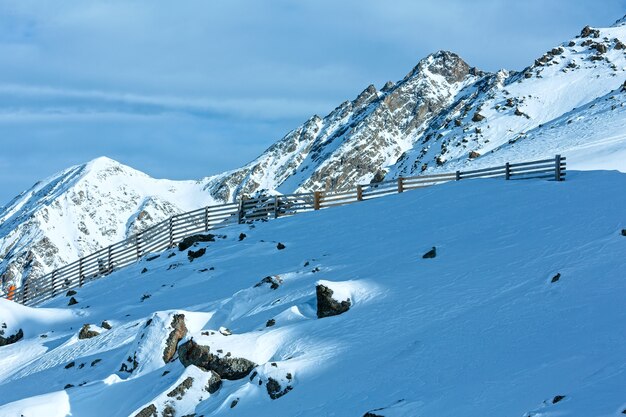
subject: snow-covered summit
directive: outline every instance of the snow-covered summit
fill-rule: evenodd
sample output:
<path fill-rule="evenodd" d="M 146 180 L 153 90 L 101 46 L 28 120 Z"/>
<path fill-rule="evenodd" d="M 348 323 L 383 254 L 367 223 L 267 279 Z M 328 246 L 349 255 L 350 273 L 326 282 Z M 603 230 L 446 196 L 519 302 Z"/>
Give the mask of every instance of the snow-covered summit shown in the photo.
<path fill-rule="evenodd" d="M 18 196 L 0 211 L 0 274 L 5 283 L 11 282 L 19 285 L 22 278 L 31 274 L 39 275 L 122 239 L 176 213 L 189 210 L 215 202 L 212 198 L 202 191 L 202 184 L 196 181 L 175 181 L 154 179 L 143 173 L 106 157 L 101 157 L 84 164 L 69 168 L 38 183 Z"/>

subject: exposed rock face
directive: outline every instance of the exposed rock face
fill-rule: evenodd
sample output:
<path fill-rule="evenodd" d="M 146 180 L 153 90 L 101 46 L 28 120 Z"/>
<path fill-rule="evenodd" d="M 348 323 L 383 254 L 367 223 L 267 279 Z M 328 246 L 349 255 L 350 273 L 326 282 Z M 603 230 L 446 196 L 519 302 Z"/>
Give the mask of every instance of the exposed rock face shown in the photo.
<path fill-rule="evenodd" d="M 316 115 L 272 146 L 259 158 L 241 169 L 213 178 L 207 185 L 207 190 L 217 197 L 233 199 L 233 195 L 252 194 L 262 191 L 259 184 L 268 184 L 277 189 L 308 191 L 316 189 L 346 189 L 358 182 L 368 183 L 389 159 L 396 160 L 411 144 L 410 137 L 417 135 L 436 112 L 452 102 L 456 93 L 466 84 L 480 76 L 472 75 L 472 69 L 461 58 L 450 52 L 440 51 L 425 58 L 402 80 L 396 84 L 387 84 L 380 92 L 373 86 L 369 86 L 353 101 L 344 102 L 323 119 Z M 297 172 L 302 181 L 298 183 L 291 177 Z"/>
<path fill-rule="evenodd" d="M 81 329 L 78 336 L 79 339 L 87 339 L 95 337 L 99 335 L 100 333 L 96 331 L 91 329 L 91 325 L 89 324 L 85 324 Z"/>
<path fill-rule="evenodd" d="M 15 343 L 20 340 L 24 337 L 23 329 L 19 329 L 14 335 L 12 335 L 5 337 L 4 334 L 4 330 L 0 330 L 0 347 L 3 346 Z"/>
<path fill-rule="evenodd" d="M 219 375 L 221 379 L 236 380 L 246 377 L 257 364 L 244 358 L 224 357 L 220 357 L 211 353 L 209 346 L 200 345 L 191 340 L 181 345 L 178 350 L 179 359 L 184 366 L 194 365 L 208 371 L 214 371 Z"/>
<path fill-rule="evenodd" d="M 182 400 L 187 390 L 191 388 L 193 384 L 194 379 L 192 377 L 188 377 L 171 391 L 167 394 L 168 397 L 172 397 L 177 399 L 178 400 Z"/>
<path fill-rule="evenodd" d="M 317 318 L 323 318 L 338 315 L 348 311 L 351 305 L 350 299 L 338 301 L 333 298 L 333 290 L 321 284 L 316 285 L 317 309 Z"/>
<path fill-rule="evenodd" d="M 156 407 L 154 404 L 150 404 L 150 405 L 141 410 L 135 417 L 158 417 L 158 412 Z"/>
<path fill-rule="evenodd" d="M 206 385 L 205 390 L 211 394 L 213 394 L 219 390 L 222 384 L 221 376 L 214 371 L 212 370 L 210 371 L 211 375 L 208 380 Z"/>
<path fill-rule="evenodd" d="M 173 358 L 177 350 L 178 344 L 186 335 L 188 331 L 186 327 L 184 314 L 175 314 L 172 321 L 171 326 L 173 330 L 170 333 L 166 341 L 166 346 L 163 353 L 163 359 L 165 363 L 170 362 Z"/>
<path fill-rule="evenodd" d="M 192 261 L 202 256 L 206 253 L 206 249 L 205 248 L 201 248 L 196 251 L 190 250 L 189 250 L 187 255 L 189 260 Z"/>

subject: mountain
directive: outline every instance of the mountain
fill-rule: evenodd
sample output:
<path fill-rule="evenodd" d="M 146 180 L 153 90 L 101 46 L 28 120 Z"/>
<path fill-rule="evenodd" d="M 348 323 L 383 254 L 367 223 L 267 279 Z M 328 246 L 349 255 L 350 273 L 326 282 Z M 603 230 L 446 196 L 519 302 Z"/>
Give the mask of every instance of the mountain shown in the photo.
<path fill-rule="evenodd" d="M 584 28 L 578 36 L 552 48 L 521 72 L 502 70 L 492 74 L 472 67 L 452 52 L 439 51 L 423 59 L 400 81 L 387 83 L 379 90 L 371 85 L 353 100 L 344 102 L 325 117 L 314 116 L 279 140 L 256 159 L 242 168 L 196 181 L 157 180 L 108 159 L 100 159 L 67 170 L 34 186 L 0 210 L 0 276 L 3 282 L 20 285 L 23 277 L 40 275 L 90 252 L 112 243 L 176 213 L 208 204 L 233 201 L 243 195 L 302 192 L 325 189 L 341 190 L 363 183 L 433 172 L 464 170 L 512 162 L 552 157 L 558 153 L 567 155 L 569 168 L 588 169 L 626 169 L 626 83 L 626 22 L 623 18 L 608 28 Z"/>
<path fill-rule="evenodd" d="M 74 296 L 78 303 L 70 307 L 64 294 L 33 309 L 0 299 L 0 337 L 23 335 L 20 341 L 0 347 L 0 417 L 253 416 L 482 417 L 486 416 L 597 417 L 622 416 L 626 407 L 625 390 L 626 322 L 624 269 L 626 173 L 604 172 L 574 172 L 566 182 L 481 180 L 455 182 L 346 206 L 249 225 L 236 225 L 219 231 L 224 237 L 192 248 L 205 254 L 190 261 L 187 252 L 173 249 L 85 285 Z M 435 245 L 436 257 L 422 258 Z"/>
<path fill-rule="evenodd" d="M 107 246 L 172 215 L 215 202 L 202 189 L 202 182 L 157 180 L 110 159 L 102 157 L 80 166 L 75 166 L 36 184 L 32 188 L 18 196 L 0 211 L 0 272 L 4 282 L 20 283 L 23 277 L 41 275 L 98 249 Z"/>

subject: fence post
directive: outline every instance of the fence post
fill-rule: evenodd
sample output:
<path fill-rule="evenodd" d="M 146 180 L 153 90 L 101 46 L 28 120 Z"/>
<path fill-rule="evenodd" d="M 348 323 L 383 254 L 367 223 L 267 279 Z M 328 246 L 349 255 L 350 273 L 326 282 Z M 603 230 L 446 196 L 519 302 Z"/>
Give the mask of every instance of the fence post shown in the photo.
<path fill-rule="evenodd" d="M 401 177 L 399 177 L 397 181 L 397 191 L 398 193 L 402 193 L 404 191 L 403 186 L 403 178 Z"/>
<path fill-rule="evenodd" d="M 244 215 L 244 206 L 243 208 L 244 203 L 244 199 L 243 195 L 242 195 L 239 202 L 238 213 L 238 222 L 240 225 L 243 221 Z"/>
<path fill-rule="evenodd" d="M 357 201 L 362 201 L 363 199 L 363 194 L 362 185 L 358 184 L 356 189 L 357 195 Z"/>
<path fill-rule="evenodd" d="M 173 229 L 173 224 L 174 216 L 171 216 L 169 220 L 169 247 L 173 247 L 174 240 Z"/>
<path fill-rule="evenodd" d="M 79 261 L 79 286 L 82 287 L 84 283 L 83 268 L 83 258 L 80 258 Z"/>
<path fill-rule="evenodd" d="M 274 195 L 274 219 L 278 218 L 279 216 L 280 198 L 277 194 L 275 197 Z"/>
<path fill-rule="evenodd" d="M 458 181 L 461 179 L 461 172 L 457 170 L 455 174 L 455 180 Z"/>
<path fill-rule="evenodd" d="M 314 210 L 318 210 L 320 209 L 321 201 L 321 192 L 319 191 L 315 191 L 314 194 Z"/>
<path fill-rule="evenodd" d="M 140 232 L 136 234 L 135 243 L 136 249 L 136 253 L 137 259 L 139 259 L 141 254 L 140 247 L 141 232 Z"/>
<path fill-rule="evenodd" d="M 510 178 L 510 164 L 508 161 L 505 165 L 505 180 L 509 180 Z"/>
<path fill-rule="evenodd" d="M 555 180 L 557 181 L 561 181 L 561 155 L 556 154 L 558 155 L 555 156 Z"/>
<path fill-rule="evenodd" d="M 55 287 L 55 280 L 56 270 L 53 270 L 51 274 L 51 284 L 52 294 L 53 298 L 56 294 Z"/>
<path fill-rule="evenodd" d="M 112 264 L 112 245 L 109 245 L 107 252 L 108 273 L 109 274 L 111 273 L 113 269 Z"/>
<path fill-rule="evenodd" d="M 22 288 L 22 294 L 23 304 L 26 305 L 29 293 L 29 282 L 30 281 L 26 280 L 23 285 Z"/>
<path fill-rule="evenodd" d="M 205 208 L 205 231 L 207 231 L 208 233 L 209 227 L 209 208 L 207 205 Z"/>

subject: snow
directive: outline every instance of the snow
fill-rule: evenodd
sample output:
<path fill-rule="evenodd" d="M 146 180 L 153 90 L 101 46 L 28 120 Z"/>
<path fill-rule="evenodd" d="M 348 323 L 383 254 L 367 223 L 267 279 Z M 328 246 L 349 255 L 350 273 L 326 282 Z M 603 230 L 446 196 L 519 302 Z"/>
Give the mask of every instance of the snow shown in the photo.
<path fill-rule="evenodd" d="M 619 233 L 626 225 L 624 218 L 626 175 L 616 171 L 569 172 L 566 182 L 483 180 L 466 180 L 341 207 L 250 225 L 237 225 L 221 230 L 228 237 L 204 244 L 206 254 L 190 263 L 183 252 L 172 250 L 151 261 L 145 260 L 78 289 L 78 304 L 69 308 L 63 295 L 35 309 L 0 300 L 0 322 L 6 320 L 11 329 L 26 328 L 24 340 L 0 348 L 0 415 L 132 416 L 151 403 L 161 412 L 168 404 L 176 409 L 176 415 L 233 416 L 363 416 L 368 410 L 387 417 L 408 416 L 617 416 L 626 406 L 622 391 L 626 383 L 626 311 L 623 307 L 626 238 Z M 162 363 L 163 340 L 169 332 L 172 314 L 184 313 L 189 332 L 185 339 L 209 346 L 214 354 L 248 358 L 258 364 L 250 378 L 227 382 L 212 396 L 203 389 L 209 374 L 192 366 L 185 369 L 179 361 Z M 316 319 L 315 285 L 329 285 L 337 299 L 352 299 L 350 310 L 338 316 Z M 97 325 L 107 319 L 114 327 L 93 338 L 79 341 L 76 334 L 85 323 Z M 269 377 L 293 389 L 274 401 L 268 396 L 266 387 Z M 139 351 L 141 371 L 130 375 L 119 370 L 130 354 Z M 166 395 L 190 376 L 195 381 L 181 400 Z M 265 284 L 254 286 L 266 276 L 278 276 L 282 282 L 276 290 Z M 427 260 L 421 256 L 436 245 L 438 257 Z M 233 335 L 220 334 L 221 327 L 228 328 Z M 277 241 L 287 247 L 278 252 Z M 552 404 L 558 394 L 566 398 Z"/>

